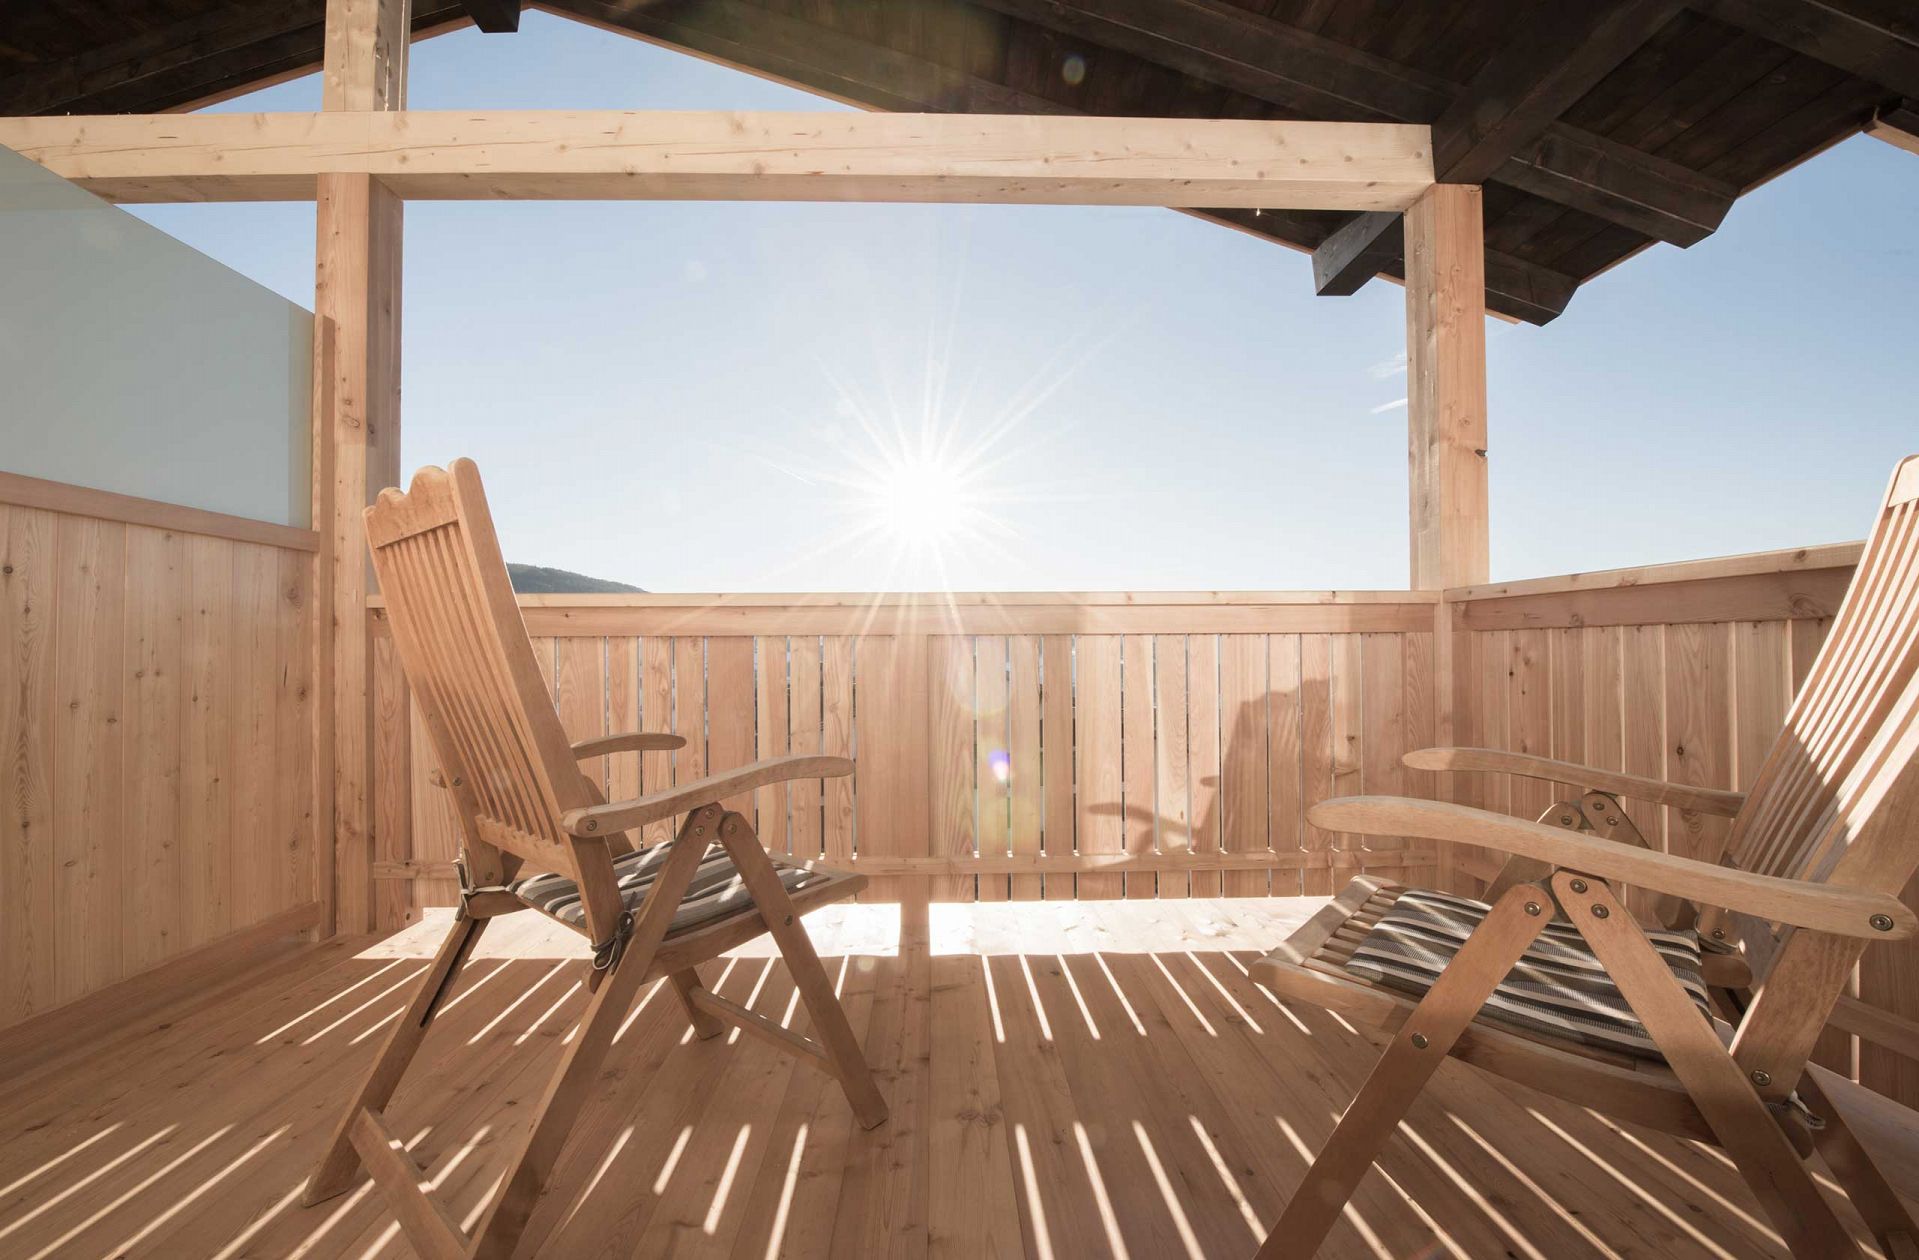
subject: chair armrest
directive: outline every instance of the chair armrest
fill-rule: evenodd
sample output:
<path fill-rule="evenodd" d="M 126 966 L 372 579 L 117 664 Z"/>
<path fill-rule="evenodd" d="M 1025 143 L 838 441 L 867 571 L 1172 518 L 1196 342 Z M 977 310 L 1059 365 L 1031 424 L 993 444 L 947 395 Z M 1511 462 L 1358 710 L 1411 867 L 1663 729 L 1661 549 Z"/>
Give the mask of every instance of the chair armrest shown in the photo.
<path fill-rule="evenodd" d="M 1479 748 L 1435 747 L 1405 753 L 1403 763 L 1411 768 L 1434 771 L 1474 771 L 1516 774 L 1531 778 L 1573 784 L 1642 801 L 1731 818 L 1743 807 L 1746 797 L 1743 793 L 1683 785 L 1511 751 Z"/>
<path fill-rule="evenodd" d="M 571 835 L 589 838 L 600 837 L 664 819 L 774 783 L 796 780 L 845 777 L 853 773 L 854 763 L 843 757 L 815 755 L 792 755 L 767 759 L 636 799 L 597 805 L 565 812 L 561 823 Z"/>
<path fill-rule="evenodd" d="M 1489 848 L 1571 870 L 1818 931 L 1875 940 L 1904 939 L 1919 929 L 1919 917 L 1895 897 L 1851 888 L 1766 876 L 1592 837 L 1577 832 L 1455 804 L 1397 797 L 1359 796 L 1326 801 L 1312 807 L 1307 814 L 1313 825 L 1332 832 L 1418 837 Z"/>
<path fill-rule="evenodd" d="M 599 755 L 635 751 L 670 751 L 686 746 L 686 738 L 677 735 L 634 731 L 617 733 L 578 741 L 570 745 L 577 760 Z"/>

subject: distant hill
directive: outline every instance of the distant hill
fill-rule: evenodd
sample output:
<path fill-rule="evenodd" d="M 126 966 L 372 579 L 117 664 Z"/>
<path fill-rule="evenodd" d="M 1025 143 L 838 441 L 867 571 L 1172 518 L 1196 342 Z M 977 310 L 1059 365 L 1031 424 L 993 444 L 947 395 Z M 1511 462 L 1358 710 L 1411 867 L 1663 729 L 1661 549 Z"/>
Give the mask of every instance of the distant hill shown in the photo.
<path fill-rule="evenodd" d="M 614 581 L 590 577 L 561 569 L 532 565 L 509 563 L 508 567 L 512 588 L 516 593 L 527 594 L 638 593 L 644 593 L 643 588 Z"/>

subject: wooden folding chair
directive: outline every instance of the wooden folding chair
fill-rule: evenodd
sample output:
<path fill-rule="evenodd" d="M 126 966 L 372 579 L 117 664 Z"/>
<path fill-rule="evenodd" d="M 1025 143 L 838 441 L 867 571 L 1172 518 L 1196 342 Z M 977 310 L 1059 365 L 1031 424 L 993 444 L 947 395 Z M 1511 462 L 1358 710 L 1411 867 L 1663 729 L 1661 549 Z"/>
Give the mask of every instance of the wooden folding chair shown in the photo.
<path fill-rule="evenodd" d="M 1532 822 L 1452 804 L 1382 796 L 1326 801 L 1309 813 L 1328 832 L 1425 837 L 1512 854 L 1484 902 L 1358 879 L 1252 972 L 1279 996 L 1312 1002 L 1392 1034 L 1387 1048 L 1260 1250 L 1260 1257 L 1313 1255 L 1379 1150 L 1445 1055 L 1628 1121 L 1722 1146 L 1796 1257 L 1859 1254 L 1803 1161 L 1817 1148 L 1888 1255 L 1913 1256 L 1919 1230 L 1826 1095 L 1808 1057 L 1856 963 L 1870 942 L 1908 938 L 1919 924 L 1897 897 L 1919 866 L 1919 455 L 1900 463 L 1840 612 L 1749 794 L 1706 790 L 1490 749 L 1430 749 L 1405 758 L 1415 768 L 1496 771 L 1579 785 L 1587 793 Z M 1636 845 L 1618 796 L 1732 818 L 1720 851 L 1683 858 Z M 1626 885 L 1659 895 L 1660 926 L 1647 930 L 1621 900 Z M 1729 998 L 1713 1018 L 1712 991 Z"/>
<path fill-rule="evenodd" d="M 342 1193 L 363 1162 L 422 1257 L 504 1257 L 510 1255 L 635 995 L 649 979 L 666 976 L 699 1037 L 711 1037 L 730 1023 L 834 1074 L 863 1128 L 882 1124 L 888 1112 L 831 985 L 798 918 L 806 911 L 856 893 L 866 878 L 768 855 L 747 820 L 720 803 L 771 783 L 851 774 L 852 762 L 830 756 L 783 756 L 610 805 L 576 766 L 581 757 L 680 746 L 679 737 L 631 733 L 567 744 L 512 592 L 475 465 L 459 459 L 447 470 L 421 469 L 406 495 L 389 488 L 366 513 L 368 540 L 401 660 L 461 825 L 463 900 L 454 925 L 343 1117 L 307 1188 L 309 1205 Z M 587 1008 L 504 1176 L 471 1237 L 421 1187 L 424 1175 L 382 1116 L 439 1007 L 490 919 L 532 907 L 579 932 L 591 949 Z M 765 932 L 772 934 L 811 1018 L 813 1037 L 804 1036 L 703 988 L 694 967 Z M 642 852 L 629 843 L 644 825 L 684 814 L 676 839 Z"/>

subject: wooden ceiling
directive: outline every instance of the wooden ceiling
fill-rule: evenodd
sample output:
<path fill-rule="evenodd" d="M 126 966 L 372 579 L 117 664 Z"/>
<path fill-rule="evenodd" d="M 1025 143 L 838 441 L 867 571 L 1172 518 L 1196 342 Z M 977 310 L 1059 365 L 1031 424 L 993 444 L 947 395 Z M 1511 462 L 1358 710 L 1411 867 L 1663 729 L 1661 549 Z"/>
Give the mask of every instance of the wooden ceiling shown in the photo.
<path fill-rule="evenodd" d="M 1392 121 L 1433 123 L 1436 172 L 1442 180 L 1484 184 L 1489 309 L 1538 324 L 1557 316 L 1582 282 L 1657 241 L 1687 246 L 1712 233 L 1739 195 L 1919 97 L 1919 0 L 1273 0 L 552 0 L 537 6 L 876 109 Z M 0 114 L 153 112 L 190 107 L 314 68 L 320 57 L 324 0 L 45 0 L 0 7 Z M 1402 240 L 1394 214 L 1223 211 L 1208 217 L 1313 253 L 1316 289 L 1349 294 L 1376 275 L 1399 276 Z M 518 19 L 513 0 L 415 0 L 416 34 L 476 20 L 485 30 L 510 31 Z"/>

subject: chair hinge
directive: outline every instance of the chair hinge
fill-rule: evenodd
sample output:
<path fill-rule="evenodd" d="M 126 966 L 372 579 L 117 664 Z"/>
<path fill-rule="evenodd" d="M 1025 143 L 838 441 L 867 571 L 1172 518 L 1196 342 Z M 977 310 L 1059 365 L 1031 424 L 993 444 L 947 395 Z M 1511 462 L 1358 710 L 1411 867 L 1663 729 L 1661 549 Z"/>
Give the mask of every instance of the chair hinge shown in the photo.
<path fill-rule="evenodd" d="M 460 901 L 455 913 L 455 922 L 461 922 L 472 916 L 469 903 L 473 897 L 487 893 L 499 893 L 512 894 L 512 889 L 506 885 L 473 886 L 463 856 L 455 858 L 454 865 L 460 889 Z"/>
<path fill-rule="evenodd" d="M 1822 1131 L 1826 1128 L 1826 1122 L 1823 1117 L 1813 1112 L 1796 1091 L 1778 1102 L 1768 1102 L 1767 1106 L 1781 1117 L 1796 1117 L 1808 1131 L 1815 1133 Z"/>
<path fill-rule="evenodd" d="M 631 911 L 623 912 L 611 936 L 606 941 L 593 944 L 592 968 L 596 972 L 607 972 L 616 964 L 623 953 L 630 938 L 634 925 L 634 917 Z"/>

